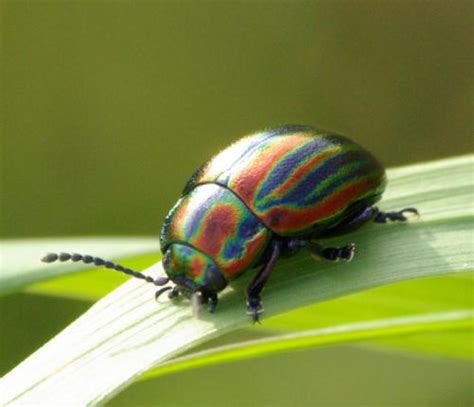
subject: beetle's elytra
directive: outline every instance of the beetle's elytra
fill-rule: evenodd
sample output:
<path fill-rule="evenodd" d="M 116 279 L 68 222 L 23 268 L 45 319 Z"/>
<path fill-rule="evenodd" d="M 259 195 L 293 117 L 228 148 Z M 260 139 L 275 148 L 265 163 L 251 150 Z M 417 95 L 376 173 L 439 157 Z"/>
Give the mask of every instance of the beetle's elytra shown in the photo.
<path fill-rule="evenodd" d="M 247 311 L 256 322 L 262 310 L 260 294 L 279 255 L 294 255 L 304 246 L 314 255 L 332 261 L 352 259 L 355 247 L 353 243 L 340 247 L 322 247 L 316 240 L 345 234 L 368 222 L 406 221 L 405 213 L 418 213 L 414 207 L 395 212 L 380 212 L 374 205 L 381 197 L 386 185 L 385 170 L 375 157 L 358 144 L 343 136 L 322 131 L 310 126 L 290 125 L 263 131 L 240 139 L 200 167 L 189 179 L 179 200 L 166 217 L 161 233 L 161 248 L 163 255 L 163 264 L 167 277 L 153 278 L 96 257 L 64 253 L 47 255 L 42 260 L 47 262 L 72 260 L 99 265 L 118 270 L 161 286 L 171 281 L 176 285 L 163 287 L 156 294 L 156 298 L 168 289 L 170 299 L 181 294 L 193 298 L 193 303 L 208 303 L 211 313 L 216 309 L 218 292 L 222 291 L 230 281 L 249 269 L 260 267 L 259 271 L 247 289 Z"/>

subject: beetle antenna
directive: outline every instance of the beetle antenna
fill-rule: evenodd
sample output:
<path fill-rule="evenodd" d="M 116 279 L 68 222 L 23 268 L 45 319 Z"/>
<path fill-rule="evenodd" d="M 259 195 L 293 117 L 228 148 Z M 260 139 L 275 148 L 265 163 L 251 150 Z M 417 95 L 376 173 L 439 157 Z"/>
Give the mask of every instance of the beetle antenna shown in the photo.
<path fill-rule="evenodd" d="M 163 286 L 169 282 L 169 278 L 165 277 L 158 277 L 154 279 L 141 273 L 115 263 L 101 259 L 101 258 L 88 255 L 83 255 L 76 253 L 66 253 L 63 252 L 59 253 L 49 253 L 41 259 L 42 262 L 51 263 L 58 260 L 61 262 L 70 261 L 77 262 L 81 261 L 86 264 L 90 264 L 92 263 L 96 266 L 103 266 L 107 268 L 116 270 L 135 277 L 144 280 L 157 286 Z"/>

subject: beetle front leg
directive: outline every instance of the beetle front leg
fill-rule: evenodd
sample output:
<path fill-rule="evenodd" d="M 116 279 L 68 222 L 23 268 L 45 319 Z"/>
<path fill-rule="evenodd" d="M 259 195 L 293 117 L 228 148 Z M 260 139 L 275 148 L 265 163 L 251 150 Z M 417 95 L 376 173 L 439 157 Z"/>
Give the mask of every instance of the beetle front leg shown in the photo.
<path fill-rule="evenodd" d="M 247 288 L 247 313 L 251 315 L 254 323 L 259 322 L 259 316 L 263 311 L 260 294 L 270 275 L 274 265 L 280 254 L 280 243 L 275 241 L 274 240 L 272 248 L 271 256 L 267 263 L 262 268 Z"/>
<path fill-rule="evenodd" d="M 178 286 L 174 286 L 168 294 L 168 298 L 171 299 L 175 298 L 179 296 L 179 291 L 177 287 Z"/>
<path fill-rule="evenodd" d="M 209 295 L 208 311 L 211 313 L 214 313 L 218 303 L 218 297 L 216 293 L 213 293 Z"/>

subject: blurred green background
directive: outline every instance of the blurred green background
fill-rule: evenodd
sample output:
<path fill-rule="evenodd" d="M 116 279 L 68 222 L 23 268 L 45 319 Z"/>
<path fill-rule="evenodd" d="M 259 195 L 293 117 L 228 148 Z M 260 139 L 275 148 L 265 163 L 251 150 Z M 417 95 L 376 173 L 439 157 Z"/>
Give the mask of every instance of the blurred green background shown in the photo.
<path fill-rule="evenodd" d="M 282 123 L 308 123 L 352 136 L 376 154 L 388 166 L 455 155 L 472 150 L 473 70 L 473 7 L 471 1 L 360 1 L 217 2 L 195 1 L 120 2 L 100 1 L 2 1 L 2 201 L 3 207 L 1 231 L 3 237 L 114 234 L 158 234 L 164 215 L 176 200 L 187 178 L 200 163 L 243 134 Z"/>
<path fill-rule="evenodd" d="M 163 217 L 176 200 L 187 178 L 198 165 L 241 135 L 269 126 L 287 123 L 312 124 L 351 136 L 376 154 L 388 167 L 472 152 L 474 6 L 471 1 L 154 1 L 5 1 L 0 2 L 1 34 L 1 236 L 6 238 L 69 235 L 158 235 Z M 347 347 L 336 347 L 202 369 L 134 385 L 110 404 L 115 405 L 312 405 L 468 405 L 472 398 L 472 365 L 463 361 L 429 358 Z M 87 308 L 86 302 L 19 294 L 2 298 L 2 375 Z M 41 316 L 54 314 L 46 323 Z"/>

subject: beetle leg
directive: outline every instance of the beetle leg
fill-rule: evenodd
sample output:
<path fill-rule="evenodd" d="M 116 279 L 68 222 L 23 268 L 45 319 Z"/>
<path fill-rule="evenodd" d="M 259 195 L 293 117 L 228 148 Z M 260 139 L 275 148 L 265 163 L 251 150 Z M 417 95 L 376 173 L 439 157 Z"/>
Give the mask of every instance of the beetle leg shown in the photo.
<path fill-rule="evenodd" d="M 268 261 L 262 268 L 247 288 L 247 313 L 252 316 L 254 323 L 259 321 L 259 314 L 263 312 L 262 304 L 260 294 L 270 275 L 274 265 L 280 254 L 280 243 L 275 241 L 274 241 L 271 253 L 271 257 Z"/>
<path fill-rule="evenodd" d="M 294 255 L 294 254 L 298 253 L 301 248 L 305 247 L 306 243 L 306 241 L 300 238 L 295 237 L 291 237 L 289 238 L 283 239 L 279 242 L 281 242 L 280 251 L 281 256 L 285 257 L 289 257 Z"/>
<path fill-rule="evenodd" d="M 352 260 L 354 255 L 355 249 L 355 244 L 353 243 L 347 245 L 342 247 L 324 247 L 317 243 L 312 242 L 308 242 L 307 246 L 310 252 L 313 257 L 322 258 L 333 261 L 337 261 L 342 260 L 348 262 Z"/>
<path fill-rule="evenodd" d="M 171 299 L 175 298 L 179 296 L 179 291 L 177 287 L 178 286 L 174 286 L 168 294 L 168 298 Z"/>
<path fill-rule="evenodd" d="M 171 290 L 173 290 L 173 287 L 169 286 L 167 286 L 162 288 L 157 291 L 156 290 L 155 297 L 155 301 L 158 301 L 159 297 L 166 291 Z M 172 291 L 168 294 L 170 295 Z"/>
<path fill-rule="evenodd" d="M 418 211 L 414 208 L 406 208 L 396 212 L 381 212 L 377 207 L 373 206 L 374 207 L 368 207 L 351 218 L 330 229 L 327 230 L 323 233 L 318 234 L 318 238 L 324 238 L 336 236 L 352 232 L 371 220 L 377 223 L 386 223 L 387 220 L 394 221 L 406 221 L 407 217 L 403 213 L 410 213 L 418 215 Z"/>
<path fill-rule="evenodd" d="M 409 207 L 411 208 L 406 208 L 399 211 L 391 212 L 380 212 L 375 216 L 374 221 L 374 222 L 381 223 L 386 223 L 387 220 L 394 221 L 402 221 L 402 222 L 407 220 L 407 217 L 403 214 L 406 213 L 410 213 L 419 216 L 419 214 L 416 208 L 413 208 Z"/>
<path fill-rule="evenodd" d="M 318 235 L 319 238 L 324 238 L 342 235 L 353 231 L 357 229 L 366 223 L 372 220 L 380 213 L 378 208 L 374 206 L 375 207 L 367 207 L 360 212 L 357 213 L 350 218 Z"/>
<path fill-rule="evenodd" d="M 209 295 L 209 299 L 208 310 L 210 313 L 214 313 L 218 302 L 218 297 L 216 293 L 214 293 Z"/>

